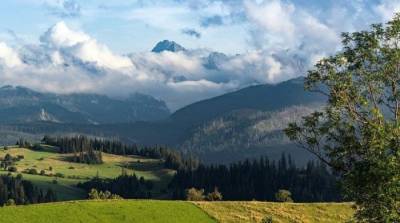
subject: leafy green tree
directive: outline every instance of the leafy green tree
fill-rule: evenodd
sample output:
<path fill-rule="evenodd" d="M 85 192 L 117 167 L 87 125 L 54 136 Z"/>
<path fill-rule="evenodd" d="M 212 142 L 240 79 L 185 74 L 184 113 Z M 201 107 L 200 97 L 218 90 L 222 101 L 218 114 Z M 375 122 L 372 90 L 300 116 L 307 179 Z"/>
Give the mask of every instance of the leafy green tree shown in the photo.
<path fill-rule="evenodd" d="M 91 189 L 91 190 L 88 195 L 88 198 L 91 200 L 99 200 L 100 198 L 99 192 L 95 189 Z"/>
<path fill-rule="evenodd" d="M 203 201 L 205 198 L 204 193 L 204 189 L 199 189 L 199 190 L 195 188 L 191 188 L 186 190 L 186 200 L 191 201 Z"/>
<path fill-rule="evenodd" d="M 396 14 L 393 20 L 384 25 L 380 24 L 372 25 L 371 30 L 343 34 L 343 49 L 340 53 L 321 60 L 309 73 L 305 81 L 305 88 L 311 91 L 319 92 L 327 96 L 327 105 L 321 110 L 303 118 L 302 123 L 292 123 L 285 131 L 289 138 L 318 157 L 341 175 L 342 182 L 345 195 L 356 202 L 356 219 L 360 222 L 400 222 L 400 14 Z"/>
<path fill-rule="evenodd" d="M 207 197 L 206 197 L 208 201 L 221 201 L 223 198 L 222 194 L 219 191 L 217 187 L 215 187 L 213 192 L 207 194 Z"/>
<path fill-rule="evenodd" d="M 275 197 L 276 201 L 281 202 L 293 202 L 293 200 L 291 196 L 292 196 L 291 192 L 287 190 L 282 190 L 282 189 L 278 191 L 275 195 Z"/>
<path fill-rule="evenodd" d="M 5 202 L 5 206 L 15 206 L 16 205 L 14 199 L 8 199 L 6 203 Z"/>

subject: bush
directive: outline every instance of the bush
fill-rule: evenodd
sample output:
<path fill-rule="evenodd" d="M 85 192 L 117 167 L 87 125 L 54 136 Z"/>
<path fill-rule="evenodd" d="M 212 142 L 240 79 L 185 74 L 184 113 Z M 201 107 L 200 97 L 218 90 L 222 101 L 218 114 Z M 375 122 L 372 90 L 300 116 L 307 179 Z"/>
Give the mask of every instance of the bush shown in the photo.
<path fill-rule="evenodd" d="M 10 168 L 9 166 L 7 170 L 10 172 L 17 172 L 17 168 L 15 166 L 11 166 Z"/>
<path fill-rule="evenodd" d="M 279 190 L 275 195 L 275 197 L 276 201 L 281 202 L 293 202 L 293 199 L 291 197 L 291 192 L 287 190 Z"/>
<path fill-rule="evenodd" d="M 38 173 L 38 171 L 36 169 L 32 168 L 31 169 L 27 169 L 23 172 L 25 173 L 33 175 L 37 175 Z"/>
<path fill-rule="evenodd" d="M 15 206 L 16 204 L 14 200 L 15 199 L 8 199 L 5 204 L 5 206 Z"/>
<path fill-rule="evenodd" d="M 65 176 L 65 175 L 61 173 L 57 173 L 53 176 L 57 177 L 62 178 L 66 177 Z"/>
<path fill-rule="evenodd" d="M 222 194 L 217 190 L 219 189 L 215 187 L 213 192 L 207 194 L 207 197 L 206 197 L 208 201 L 221 201 L 223 198 Z"/>
<path fill-rule="evenodd" d="M 273 223 L 273 218 L 271 216 L 267 216 L 263 218 L 261 222 L 262 223 Z"/>
<path fill-rule="evenodd" d="M 191 188 L 186 190 L 186 200 L 191 201 L 203 201 L 205 197 L 204 194 L 204 189 L 201 189 L 199 190 L 195 188 Z"/>
<path fill-rule="evenodd" d="M 88 199 L 92 200 L 96 200 L 100 199 L 100 197 L 98 191 L 95 189 L 91 189 L 91 190 L 88 195 Z"/>
<path fill-rule="evenodd" d="M 99 200 L 118 199 L 122 199 L 123 198 L 116 194 L 114 194 L 110 193 L 112 192 L 107 191 L 103 192 L 103 191 L 98 192 L 97 190 L 93 188 L 89 193 L 88 195 L 88 199 L 93 200 Z"/>
<path fill-rule="evenodd" d="M 58 181 L 55 179 L 53 179 L 52 182 L 54 184 L 58 184 Z"/>
<path fill-rule="evenodd" d="M 40 175 L 45 175 L 46 174 L 45 170 L 41 170 L 40 173 Z"/>

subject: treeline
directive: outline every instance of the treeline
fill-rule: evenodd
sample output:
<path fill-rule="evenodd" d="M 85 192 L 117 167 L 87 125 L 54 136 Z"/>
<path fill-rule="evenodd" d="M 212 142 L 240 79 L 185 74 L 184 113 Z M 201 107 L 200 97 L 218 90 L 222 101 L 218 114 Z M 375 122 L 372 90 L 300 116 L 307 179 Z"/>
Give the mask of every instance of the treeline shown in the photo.
<path fill-rule="evenodd" d="M 50 188 L 45 192 L 41 189 L 39 189 L 33 185 L 30 181 L 23 180 L 22 175 L 18 174 L 15 178 L 11 175 L 0 175 L 0 206 L 7 205 L 12 205 L 16 204 L 16 205 L 40 203 L 53 202 L 57 200 L 55 192 Z"/>
<path fill-rule="evenodd" d="M 194 170 L 184 169 L 179 169 L 168 187 L 172 190 L 174 199 L 186 199 L 188 188 L 196 188 L 207 193 L 213 192 L 217 188 L 225 200 L 253 200 L 272 201 L 276 200 L 276 193 L 282 189 L 290 191 L 294 201 L 301 202 L 340 201 L 341 199 L 336 177 L 327 170 L 326 166 L 319 162 L 310 162 L 303 168 L 298 168 L 289 156 L 282 155 L 281 159 L 277 163 L 264 158 L 252 161 L 247 160 L 243 162 L 234 163 L 229 166 L 222 165 L 214 166 L 216 165 L 207 166 L 201 165 Z"/>
<path fill-rule="evenodd" d="M 97 159 L 96 154 L 102 154 L 98 152 L 103 152 L 118 155 L 136 155 L 156 159 L 163 159 L 165 168 L 176 169 L 174 170 L 183 169 L 195 169 L 199 165 L 199 161 L 195 158 L 191 157 L 184 159 L 180 152 L 159 146 L 151 147 L 139 147 L 135 144 L 129 145 L 116 140 L 109 140 L 96 138 L 92 138 L 78 135 L 79 136 L 67 137 L 64 136 L 60 137 L 45 136 L 41 142 L 48 145 L 59 147 L 61 153 L 71 153 L 78 154 L 83 151 L 85 155 L 90 153 L 87 151 L 93 151 L 95 155 L 85 158 L 92 159 Z"/>
<path fill-rule="evenodd" d="M 79 183 L 77 186 L 83 189 L 89 193 L 94 189 L 97 191 L 108 191 L 113 194 L 121 196 L 123 198 L 129 199 L 138 198 L 146 199 L 152 197 L 151 191 L 153 188 L 153 182 L 146 180 L 142 177 L 138 178 L 135 174 L 131 175 L 123 174 L 114 179 L 103 179 L 96 177 L 89 181 L 83 183 Z"/>

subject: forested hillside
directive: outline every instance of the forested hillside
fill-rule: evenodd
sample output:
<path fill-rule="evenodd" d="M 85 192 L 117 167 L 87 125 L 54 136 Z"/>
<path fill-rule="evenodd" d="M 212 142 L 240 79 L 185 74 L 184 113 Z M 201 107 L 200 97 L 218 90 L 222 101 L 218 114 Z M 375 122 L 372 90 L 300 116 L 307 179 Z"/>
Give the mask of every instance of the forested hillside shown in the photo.
<path fill-rule="evenodd" d="M 195 103 L 177 111 L 167 119 L 155 122 L 143 122 L 95 125 L 91 124 L 67 124 L 50 122 L 10 124 L 0 126 L 0 132 L 1 140 L 5 143 L 12 143 L 17 140 L 20 133 L 28 139 L 37 140 L 44 134 L 62 135 L 67 134 L 83 134 L 108 138 L 117 138 L 124 142 L 152 146 L 158 144 L 167 145 L 172 148 L 178 149 L 186 154 L 192 154 L 199 157 L 203 161 L 209 163 L 227 163 L 234 161 L 266 155 L 273 159 L 279 159 L 281 152 L 292 154 L 298 164 L 304 164 L 312 157 L 307 153 L 297 148 L 287 140 L 282 130 L 289 122 L 296 121 L 305 115 L 319 108 L 324 101 L 324 97 L 317 94 L 307 93 L 303 88 L 303 77 L 274 85 L 259 85 L 246 88 L 214 98 Z"/>

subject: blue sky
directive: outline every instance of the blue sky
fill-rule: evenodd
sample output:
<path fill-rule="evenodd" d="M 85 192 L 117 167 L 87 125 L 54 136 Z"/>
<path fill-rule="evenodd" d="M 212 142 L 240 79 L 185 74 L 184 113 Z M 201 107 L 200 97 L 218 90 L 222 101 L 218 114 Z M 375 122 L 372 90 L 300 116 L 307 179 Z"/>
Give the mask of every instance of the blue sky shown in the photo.
<path fill-rule="evenodd" d="M 30 42 L 38 41 L 39 36 L 56 23 L 62 20 L 72 27 L 83 30 L 95 38 L 109 46 L 118 53 L 126 53 L 150 50 L 158 41 L 165 39 L 171 39 L 191 48 L 200 48 L 207 47 L 230 53 L 238 53 L 247 50 L 246 41 L 246 34 L 242 24 L 237 24 L 215 27 L 211 25 L 206 28 L 200 26 L 203 18 L 226 14 L 223 10 L 224 6 L 216 4 L 205 10 L 194 9 L 186 3 L 165 0 L 161 1 L 117 1 L 89 0 L 85 1 L 71 0 L 4 0 L 0 5 L 0 31 L 2 40 L 10 40 L 14 37 L 9 35 L 10 29 L 23 40 Z M 201 39 L 183 33 L 183 30 L 201 30 Z M 76 5 L 76 7 L 65 8 L 68 5 Z"/>
<path fill-rule="evenodd" d="M 136 92 L 148 94 L 166 101 L 169 107 L 174 110 L 190 103 L 255 84 L 276 83 L 292 78 L 305 75 L 315 62 L 340 50 L 340 33 L 367 29 L 371 23 L 384 23 L 391 19 L 395 13 L 400 11 L 400 1 L 396 0 L 203 0 L 20 0 L 1 0 L 0 7 L 0 84 L 21 85 L 41 91 L 60 93 L 89 92 L 105 94 L 115 97 L 124 97 Z M 159 54 L 150 52 L 156 43 L 165 39 L 174 40 L 189 50 L 182 52 L 164 52 Z"/>

